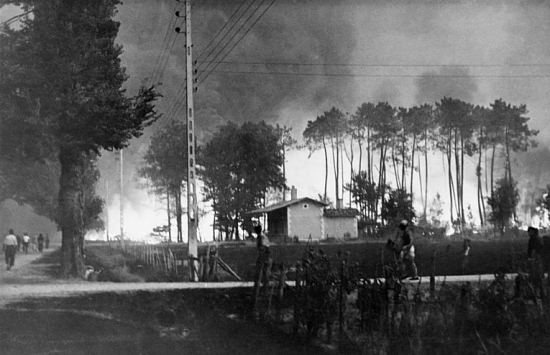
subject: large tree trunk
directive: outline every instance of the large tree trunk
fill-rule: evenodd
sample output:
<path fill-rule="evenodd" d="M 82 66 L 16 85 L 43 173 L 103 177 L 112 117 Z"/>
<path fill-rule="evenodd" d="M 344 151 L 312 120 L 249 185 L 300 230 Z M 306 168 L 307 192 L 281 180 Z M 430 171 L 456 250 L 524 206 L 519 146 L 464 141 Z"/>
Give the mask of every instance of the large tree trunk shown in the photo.
<path fill-rule="evenodd" d="M 59 159 L 61 168 L 59 198 L 59 211 L 58 224 L 62 233 L 62 247 L 61 270 L 63 276 L 66 277 L 84 276 L 83 245 L 84 232 L 83 213 L 83 205 L 81 187 L 81 177 L 84 161 L 82 155 L 67 148 L 62 148 L 59 154 Z"/>

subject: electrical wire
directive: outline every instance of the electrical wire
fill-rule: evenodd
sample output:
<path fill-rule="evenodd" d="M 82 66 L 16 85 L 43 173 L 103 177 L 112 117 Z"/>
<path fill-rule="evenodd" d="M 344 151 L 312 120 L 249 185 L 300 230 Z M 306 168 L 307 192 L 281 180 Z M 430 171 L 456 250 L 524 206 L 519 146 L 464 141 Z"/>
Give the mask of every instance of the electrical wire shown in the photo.
<path fill-rule="evenodd" d="M 277 0 L 271 0 L 271 1 L 267 7 L 260 14 L 252 24 L 241 36 L 226 53 L 221 59 L 223 61 L 233 50 L 242 40 L 259 21 L 272 6 L 275 2 Z M 199 79 L 199 84 L 205 81 L 208 77 L 219 65 L 218 63 L 214 65 L 214 66 L 209 72 L 204 75 L 202 79 L 198 78 Z M 260 5 L 258 8 L 262 5 L 260 3 Z"/>
<path fill-rule="evenodd" d="M 383 67 L 414 67 L 412 68 L 421 67 L 419 68 L 426 67 L 545 67 L 550 66 L 550 63 L 521 63 L 499 64 L 419 64 L 383 64 L 341 63 L 314 63 L 292 62 L 280 62 L 258 61 L 210 61 L 210 63 L 214 63 L 236 65 L 258 65 L 281 66 L 297 66 L 320 67 Z"/>
<path fill-rule="evenodd" d="M 241 20 L 251 7 L 258 0 L 252 0 L 248 5 L 246 8 L 239 16 L 231 25 L 227 31 L 225 33 L 213 47 L 207 52 L 206 57 L 207 58 L 215 51 L 233 30 L 235 27 Z M 239 30 L 239 29 L 234 33 L 232 34 L 228 41 L 229 43 L 236 35 L 236 34 Z M 211 60 L 215 60 L 216 56 L 217 55 L 214 55 Z M 197 66 L 197 70 L 201 69 Z M 246 19 L 245 22 L 243 23 L 246 23 Z M 202 58 L 202 55 L 198 55 L 201 56 Z M 247 1 L 249 0 L 244 0 Z M 264 0 L 259 0 L 262 1 Z"/>
<path fill-rule="evenodd" d="M 304 73 L 296 72 L 252 71 L 238 71 L 218 70 L 214 73 L 221 74 L 242 74 L 265 75 L 299 76 L 333 77 L 361 77 L 384 78 L 498 78 L 550 78 L 550 74 L 542 74 L 510 75 L 476 75 L 430 74 L 378 74 L 356 73 Z"/>
<path fill-rule="evenodd" d="M 231 22 L 238 12 L 244 5 L 248 0 L 243 0 L 230 16 L 226 22 L 224 24 L 216 33 L 207 44 L 204 48 L 202 52 L 197 56 L 197 61 L 199 60 L 206 51 L 214 42 L 219 35 L 220 35 L 230 22 Z"/>

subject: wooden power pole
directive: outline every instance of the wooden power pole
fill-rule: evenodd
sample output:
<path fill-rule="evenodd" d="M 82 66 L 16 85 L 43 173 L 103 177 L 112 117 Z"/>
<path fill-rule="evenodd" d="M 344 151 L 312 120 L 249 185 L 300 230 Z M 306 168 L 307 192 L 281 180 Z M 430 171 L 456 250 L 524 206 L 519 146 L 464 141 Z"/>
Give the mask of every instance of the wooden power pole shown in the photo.
<path fill-rule="evenodd" d="M 186 108 L 187 130 L 188 134 L 187 141 L 188 156 L 187 163 L 188 172 L 187 197 L 188 233 L 188 253 L 190 273 L 190 280 L 194 281 L 198 281 L 198 264 L 197 260 L 198 256 L 197 229 L 198 231 L 198 210 L 196 186 L 196 171 L 195 166 L 196 162 L 195 155 L 196 152 L 194 115 L 193 96 L 194 89 L 192 49 L 193 49 L 191 33 L 191 0 L 185 0 L 185 18 L 186 52 Z"/>
<path fill-rule="evenodd" d="M 121 244 L 124 245 L 124 186 L 123 155 L 123 149 L 120 149 L 120 207 L 120 236 Z"/>

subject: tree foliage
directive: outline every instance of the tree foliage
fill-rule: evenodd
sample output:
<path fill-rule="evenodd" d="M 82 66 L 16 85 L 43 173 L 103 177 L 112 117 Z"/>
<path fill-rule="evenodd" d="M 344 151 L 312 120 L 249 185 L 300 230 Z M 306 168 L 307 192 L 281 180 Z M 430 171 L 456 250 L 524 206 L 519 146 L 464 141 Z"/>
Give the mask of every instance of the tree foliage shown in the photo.
<path fill-rule="evenodd" d="M 153 103 L 157 96 L 154 88 L 141 88 L 136 96 L 128 97 L 123 86 L 128 77 L 121 65 L 120 58 L 122 47 L 114 43 L 120 24 L 113 20 L 119 0 L 103 0 L 91 2 L 82 0 L 58 0 L 54 1 L 12 1 L 31 10 L 33 15 L 22 22 L 21 28 L 16 30 L 6 29 L 0 35 L 0 112 L 8 114 L 1 119 L 9 121 L 16 120 L 22 125 L 31 125 L 34 139 L 22 136 L 35 146 L 25 150 L 18 150 L 8 145 L 12 157 L 35 160 L 58 170 L 54 174 L 59 176 L 57 204 L 55 211 L 56 221 L 62 232 L 62 266 L 64 275 L 76 275 L 83 272 L 81 246 L 86 227 L 86 202 L 96 206 L 90 210 L 97 211 L 97 199 L 84 197 L 94 189 L 89 175 L 95 158 L 103 149 L 109 150 L 123 148 L 131 138 L 139 136 L 144 128 L 156 119 Z M 14 179 L 11 175 L 3 175 L 3 180 Z M 43 179 L 36 182 L 39 186 L 44 183 Z M 16 185 L 7 183 L 11 187 Z"/>
<path fill-rule="evenodd" d="M 179 121 L 172 121 L 153 135 L 147 150 L 144 156 L 144 161 L 143 165 L 139 171 L 140 175 L 149 181 L 153 192 L 159 196 L 165 196 L 168 190 L 168 195 L 174 197 L 176 212 L 178 235 L 178 242 L 183 242 L 182 231 L 182 213 L 183 211 L 181 203 L 184 183 L 187 179 L 187 125 Z"/>
<path fill-rule="evenodd" d="M 519 201 L 519 194 L 516 183 L 505 178 L 497 180 L 495 190 L 492 196 L 488 198 L 488 204 L 491 208 L 490 219 L 494 226 L 502 233 L 504 233 L 505 229 L 512 224 L 515 210 Z"/>
<path fill-rule="evenodd" d="M 215 213 L 217 227 L 225 232 L 228 238 L 234 231 L 239 239 L 238 228 L 240 222 L 246 230 L 250 225 L 251 217 L 244 213 L 261 206 L 266 193 L 269 188 L 282 188 L 285 184 L 281 170 L 283 159 L 280 131 L 264 122 L 256 123 L 246 122 L 240 126 L 230 122 L 218 130 L 213 137 L 199 152 L 199 160 L 200 172 L 204 185 L 205 199 L 212 202 Z"/>
<path fill-rule="evenodd" d="M 477 200 L 479 220 L 482 224 L 487 220 L 485 209 L 487 198 L 494 194 L 495 170 L 503 168 L 506 179 L 513 181 L 512 166 L 514 152 L 524 151 L 535 146 L 534 138 L 538 132 L 529 128 L 526 105 L 512 105 L 499 98 L 488 106 L 475 106 L 470 103 L 450 97 L 444 97 L 433 105 L 427 104 L 409 107 L 395 107 L 386 102 L 368 102 L 360 104 L 354 114 L 346 120 L 346 134 L 338 140 L 346 147 L 355 144 L 359 147 L 359 159 L 355 166 L 353 158 L 348 157 L 351 172 L 349 181 L 343 185 L 354 197 L 349 201 L 361 210 L 365 220 L 386 222 L 381 210 L 389 197 L 387 188 L 406 191 L 413 200 L 421 200 L 423 207 L 422 217 L 428 220 L 428 192 L 430 185 L 428 173 L 431 169 L 428 156 L 439 152 L 444 158 L 443 170 L 447 179 L 449 210 L 452 221 L 458 221 L 458 229 L 466 222 L 465 181 L 470 176 L 477 177 Z M 331 131 L 328 112 L 342 112 L 336 107 L 307 123 L 303 136 L 310 153 L 323 148 L 325 161 L 325 199 L 328 174 Z M 377 192 L 376 200 L 366 203 L 366 189 L 372 190 L 374 185 Z M 477 161 L 474 171 L 468 171 L 467 159 L 475 157 Z M 339 164 L 335 159 L 331 165 Z M 366 155 L 366 164 L 362 163 Z"/>

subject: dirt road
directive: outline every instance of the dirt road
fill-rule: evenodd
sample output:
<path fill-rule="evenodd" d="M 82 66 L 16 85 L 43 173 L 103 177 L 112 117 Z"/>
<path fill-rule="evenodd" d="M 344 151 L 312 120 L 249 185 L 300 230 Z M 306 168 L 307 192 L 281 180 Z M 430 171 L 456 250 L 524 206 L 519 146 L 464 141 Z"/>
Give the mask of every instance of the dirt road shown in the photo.
<path fill-rule="evenodd" d="M 0 307 L 8 302 L 26 297 L 68 297 L 107 292 L 123 293 L 164 291 L 194 289 L 215 289 L 248 288 L 253 286 L 253 282 L 225 282 L 221 283 L 193 282 L 118 283 L 110 282 L 90 282 L 79 279 L 64 280 L 55 277 L 58 262 L 55 250 L 50 250 L 42 254 L 17 254 L 15 267 L 8 272 L 5 267 L 0 268 Z M 482 275 L 436 276 L 436 283 L 447 282 L 466 282 L 491 281 L 495 276 L 488 274 Z M 421 277 L 419 281 L 406 281 L 413 283 L 429 284 L 429 277 Z M 293 281 L 288 281 L 289 286 L 293 286 Z"/>

